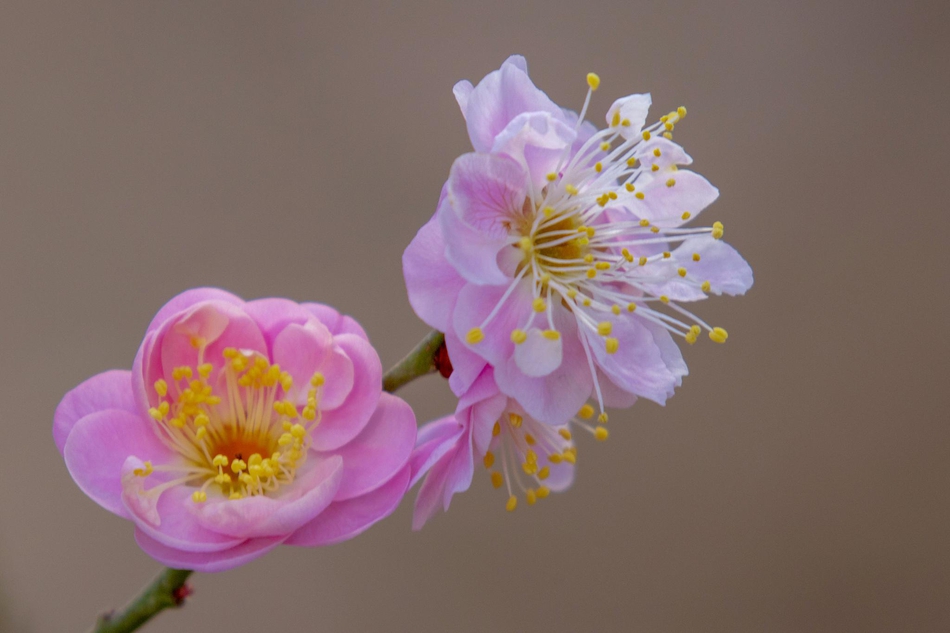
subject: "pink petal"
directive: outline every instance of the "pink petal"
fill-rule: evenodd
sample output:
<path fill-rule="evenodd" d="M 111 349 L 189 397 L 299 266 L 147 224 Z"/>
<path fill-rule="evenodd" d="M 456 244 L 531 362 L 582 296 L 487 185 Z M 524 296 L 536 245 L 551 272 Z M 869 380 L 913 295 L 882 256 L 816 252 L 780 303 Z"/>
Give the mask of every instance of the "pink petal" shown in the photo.
<path fill-rule="evenodd" d="M 80 489 L 102 507 L 120 516 L 129 518 L 122 501 L 122 467 L 129 456 L 136 455 L 157 465 L 173 459 L 172 453 L 156 436 L 149 422 L 141 416 L 123 410 L 109 409 L 88 414 L 76 422 L 65 443 L 63 454 L 67 468 Z"/>
<path fill-rule="evenodd" d="M 491 442 L 493 427 L 505 411 L 510 401 L 507 396 L 497 391 L 497 386 L 494 394 L 476 403 L 469 409 L 466 423 L 470 426 L 475 452 L 481 456 L 485 454 Z"/>
<path fill-rule="evenodd" d="M 452 495 L 446 493 L 448 480 L 451 475 L 455 486 L 464 483 L 464 474 L 456 463 L 473 465 L 471 469 L 467 474 L 469 485 L 474 471 L 470 436 L 466 433 L 462 436 L 463 440 L 457 444 L 455 450 L 447 452 L 430 470 L 419 490 L 414 507 L 412 530 L 420 530 L 427 520 L 432 517 L 441 506 L 446 510 Z"/>
<path fill-rule="evenodd" d="M 289 299 L 281 298 L 266 298 L 247 302 L 244 306 L 244 311 L 255 321 L 270 347 L 278 334 L 291 324 L 303 325 L 315 319 L 311 312 L 299 304 Z"/>
<path fill-rule="evenodd" d="M 453 370 L 449 380 L 449 385 L 454 394 L 459 396 L 467 391 L 488 365 L 483 358 L 466 347 L 451 328 L 444 332 L 446 348 Z"/>
<path fill-rule="evenodd" d="M 701 211 L 718 198 L 719 191 L 702 176 L 686 169 L 676 171 L 656 172 L 660 175 L 644 190 L 645 198 L 640 201 L 632 198 L 631 207 L 635 214 L 662 228 L 681 226 L 683 212 L 688 211 L 694 219 Z M 676 184 L 671 187 L 665 183 L 672 178 Z"/>
<path fill-rule="evenodd" d="M 336 494 L 335 501 L 341 501 L 365 494 L 382 485 L 406 466 L 416 442 L 416 421 L 412 409 L 402 399 L 384 392 L 380 397 L 378 407 L 365 427 L 357 437 L 332 453 L 343 458 L 343 474 L 340 486 Z M 322 460 L 331 454 L 314 453 Z"/>
<path fill-rule="evenodd" d="M 563 343 L 561 338 L 549 339 L 536 327 L 532 327 L 527 332 L 527 339 L 522 343 L 515 346 L 514 357 L 517 366 L 526 376 L 541 377 L 548 375 L 560 366 L 563 356 Z"/>
<path fill-rule="evenodd" d="M 426 424 L 419 429 L 416 446 L 410 459 L 411 475 L 409 487 L 414 486 L 419 479 L 426 474 L 439 459 L 449 451 L 455 449 L 459 441 L 463 437 L 465 430 L 464 426 L 456 420 L 455 416 L 449 416 Z"/>
<path fill-rule="evenodd" d="M 650 141 L 644 142 L 638 146 L 637 157 L 644 169 L 649 169 L 656 164 L 660 170 L 668 171 L 668 168 L 674 165 L 688 165 L 692 163 L 692 159 L 680 145 L 661 137 L 653 137 Z M 655 151 L 660 150 L 660 155 L 656 156 Z"/>
<path fill-rule="evenodd" d="M 453 93 L 464 117 L 466 113 L 467 109 L 468 100 L 474 88 L 470 81 L 466 80 L 458 81 L 453 88 Z"/>
<path fill-rule="evenodd" d="M 527 112 L 517 115 L 498 135 L 491 150 L 492 154 L 504 154 L 513 158 L 527 168 L 532 183 L 539 189 L 548 184 L 546 176 L 557 169 L 564 156 L 565 150 L 574 143 L 576 136 L 573 127 L 564 122 L 562 113 L 555 116 L 545 112 Z"/>
<path fill-rule="evenodd" d="M 244 304 L 244 300 L 229 292 L 216 288 L 207 287 L 205 288 L 196 288 L 187 290 L 177 295 L 165 304 L 155 315 L 146 330 L 147 333 L 157 329 L 170 317 L 189 308 L 198 303 L 209 301 L 223 302 L 239 306 Z"/>
<path fill-rule="evenodd" d="M 499 252 L 508 242 L 509 225 L 524 221 L 523 208 L 526 197 L 526 172 L 516 161 L 505 156 L 486 154 L 467 154 L 457 158 L 452 167 L 448 183 L 448 193 L 444 204 L 440 205 L 438 212 L 442 234 L 446 244 L 445 256 L 465 279 L 473 283 L 494 284 L 504 283 L 508 277 L 498 268 L 497 257 Z"/>
<path fill-rule="evenodd" d="M 365 331 L 356 320 L 346 315 L 342 315 L 336 310 L 330 306 L 317 303 L 304 303 L 300 305 L 310 312 L 320 320 L 329 330 L 333 335 L 344 334 L 353 334 L 367 341 L 369 340 Z"/>
<path fill-rule="evenodd" d="M 711 294 L 743 295 L 753 284 L 753 273 L 751 267 L 734 248 L 722 241 L 708 235 L 686 239 L 673 255 L 683 262 L 690 276 L 697 280 L 710 281 Z M 700 262 L 692 262 L 692 253 L 700 254 Z"/>
<path fill-rule="evenodd" d="M 619 132 L 624 139 L 631 139 L 639 136 L 644 125 L 653 99 L 649 93 L 644 94 L 633 94 L 616 100 L 607 111 L 606 117 L 607 125 L 612 126 L 614 117 L 618 114 L 621 121 L 627 120 L 629 125 L 620 127 Z"/>
<path fill-rule="evenodd" d="M 511 332 L 525 326 L 532 311 L 533 294 L 531 281 L 523 279 L 505 301 L 501 309 L 483 329 L 484 339 L 477 344 L 465 344 L 469 349 L 486 359 L 492 366 L 497 366 L 507 361 L 514 353 L 515 344 L 511 340 Z M 468 284 L 460 292 L 453 314 L 453 323 L 456 336 L 464 341 L 467 334 L 472 328 L 480 326 L 498 303 L 506 291 L 507 286 L 483 286 Z"/>
<path fill-rule="evenodd" d="M 313 520 L 299 529 L 285 542 L 289 545 L 304 546 L 321 546 L 342 542 L 361 533 L 382 519 L 388 516 L 397 508 L 407 489 L 410 475 L 410 469 L 408 465 L 383 485 L 370 493 L 344 501 L 335 501 L 326 510 Z"/>
<path fill-rule="evenodd" d="M 541 111 L 556 115 L 561 115 L 561 109 L 555 104 L 541 91 L 537 89 L 528 77 L 526 64 L 523 57 L 511 56 L 499 70 L 490 73 L 469 93 L 466 104 L 465 114 L 469 135 L 475 150 L 479 152 L 490 151 L 496 138 L 511 120 L 521 113 Z"/>
<path fill-rule="evenodd" d="M 437 214 L 435 214 L 419 231 L 403 254 L 403 270 L 410 303 L 414 311 L 427 325 L 444 332 L 449 327 L 451 310 L 455 302 L 455 298 L 465 282 L 445 258 L 445 243 L 442 237 Z"/>
<path fill-rule="evenodd" d="M 615 408 L 622 409 L 631 407 L 637 401 L 637 396 L 624 390 L 618 386 L 601 370 L 597 369 L 598 382 L 600 387 L 605 406 L 611 408 Z"/>
<path fill-rule="evenodd" d="M 246 538 L 288 535 L 320 514 L 333 500 L 342 480 L 343 470 L 343 459 L 337 456 L 326 456 L 319 459 L 310 460 L 298 470 L 296 479 L 291 484 L 281 487 L 274 496 L 254 496 L 233 500 L 217 497 L 200 504 L 192 504 L 186 508 L 192 512 L 199 524 L 208 529 L 228 536 Z"/>
<path fill-rule="evenodd" d="M 291 391 L 295 396 L 297 401 L 305 403 L 311 380 L 315 372 L 325 365 L 332 353 L 333 336 L 323 325 L 315 320 L 305 325 L 290 324 L 273 339 L 273 361 L 292 376 L 294 385 Z M 339 377 L 324 375 L 328 382 L 332 379 L 335 385 L 340 382 Z M 352 367 L 349 376 L 349 383 L 346 387 L 347 391 L 352 387 Z"/>
<path fill-rule="evenodd" d="M 332 451 L 349 442 L 361 432 L 376 409 L 381 394 L 382 368 L 377 352 L 363 339 L 351 334 L 344 334 L 334 337 L 334 342 L 354 364 L 354 383 L 345 402 L 337 408 L 321 411 L 321 423 L 313 433 L 314 449 L 320 451 Z"/>
<path fill-rule="evenodd" d="M 60 402 L 54 414 L 53 435 L 56 446 L 62 454 L 69 434 L 75 425 L 82 417 L 95 412 L 108 409 L 116 409 L 126 411 L 134 414 L 140 411 L 136 404 L 132 389 L 132 375 L 128 370 L 111 370 L 96 375 L 81 383 L 66 394 Z"/>
<path fill-rule="evenodd" d="M 285 537 L 256 538 L 245 540 L 238 546 L 218 552 L 188 552 L 168 547 L 156 541 L 137 528 L 135 534 L 136 541 L 143 551 L 157 561 L 175 569 L 189 569 L 205 573 L 219 572 L 235 568 L 263 555 L 281 543 Z"/>

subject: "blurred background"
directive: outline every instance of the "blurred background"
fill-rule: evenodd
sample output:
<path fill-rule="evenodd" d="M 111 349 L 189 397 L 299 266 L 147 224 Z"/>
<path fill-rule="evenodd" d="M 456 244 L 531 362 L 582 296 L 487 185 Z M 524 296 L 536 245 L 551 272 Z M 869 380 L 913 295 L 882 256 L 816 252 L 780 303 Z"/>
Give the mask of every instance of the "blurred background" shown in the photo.
<path fill-rule="evenodd" d="M 165 301 L 188 286 L 218 285 L 248 298 L 279 296 L 330 303 L 361 320 L 388 367 L 427 333 L 408 306 L 400 268 L 401 251 L 431 214 L 453 159 L 470 148 L 451 89 L 457 79 L 479 80 L 512 53 L 526 54 L 534 81 L 562 106 L 580 108 L 588 70 L 603 78 L 589 117 L 599 125 L 612 99 L 634 92 L 652 91 L 655 117 L 683 103 L 691 114 L 675 133 L 722 196 L 703 218 L 724 221 L 727 239 L 753 264 L 757 283 L 745 298 L 706 301 L 699 314 L 731 332 L 728 345 L 699 344 L 685 351 L 691 374 L 665 409 L 645 401 L 612 416 L 609 442 L 581 441 L 577 482 L 569 492 L 509 515 L 485 474 L 477 471 L 472 489 L 419 533 L 410 532 L 411 496 L 396 514 L 353 542 L 322 549 L 283 548 L 236 571 L 194 577 L 195 594 L 184 611 L 164 613 L 146 628 L 152 632 L 256 630 L 341 631 L 944 631 L 950 629 L 950 443 L 947 336 L 950 220 L 945 190 L 950 88 L 950 11 L 940 2 L 591 2 L 236 3 L 232 2 L 3 2 L 0 11 L 0 478 L 0 629 L 37 632 L 85 630 L 103 609 L 121 605 L 160 568 L 133 543 L 131 524 L 100 509 L 74 486 L 50 437 L 53 411 L 63 393 L 95 372 L 130 366 L 148 321 Z M 445 381 L 429 376 L 401 392 L 424 421 L 455 407 Z"/>

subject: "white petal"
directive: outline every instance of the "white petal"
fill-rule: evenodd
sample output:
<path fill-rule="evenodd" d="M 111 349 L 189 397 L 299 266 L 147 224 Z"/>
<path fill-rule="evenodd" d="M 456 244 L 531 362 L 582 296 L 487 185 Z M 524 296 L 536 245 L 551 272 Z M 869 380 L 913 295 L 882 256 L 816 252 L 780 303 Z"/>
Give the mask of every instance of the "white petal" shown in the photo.
<path fill-rule="evenodd" d="M 612 125 L 615 113 L 619 113 L 620 121 L 627 120 L 630 125 L 618 127 L 622 136 L 627 140 L 640 134 L 645 122 L 652 99 L 650 93 L 644 94 L 634 94 L 616 100 L 609 109 L 606 116 L 607 124 Z"/>

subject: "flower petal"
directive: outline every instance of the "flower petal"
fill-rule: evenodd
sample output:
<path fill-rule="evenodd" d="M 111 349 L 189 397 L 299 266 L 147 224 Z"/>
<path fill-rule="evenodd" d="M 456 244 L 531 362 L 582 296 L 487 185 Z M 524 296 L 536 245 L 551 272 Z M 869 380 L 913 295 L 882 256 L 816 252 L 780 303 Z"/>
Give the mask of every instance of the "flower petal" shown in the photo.
<path fill-rule="evenodd" d="M 446 349 L 452 366 L 452 373 L 449 378 L 449 387 L 458 397 L 468 391 L 472 384 L 484 370 L 487 365 L 487 361 L 464 345 L 451 327 L 444 332 Z"/>
<path fill-rule="evenodd" d="M 638 217 L 645 218 L 658 227 L 665 228 L 680 226 L 683 222 L 682 218 L 684 211 L 690 213 L 693 218 L 719 197 L 719 191 L 702 176 L 694 172 L 686 170 L 656 172 L 664 176 L 654 178 L 651 184 L 644 189 L 644 200 L 631 199 L 631 209 Z M 666 185 L 671 180 L 675 182 L 674 186 Z"/>
<path fill-rule="evenodd" d="M 389 515 L 397 508 L 407 489 L 410 476 L 410 469 L 408 465 L 383 485 L 367 494 L 344 501 L 336 501 L 317 517 L 299 529 L 285 542 L 289 545 L 302 546 L 320 546 L 338 543 L 354 537 Z"/>
<path fill-rule="evenodd" d="M 311 312 L 299 304 L 291 300 L 283 298 L 266 298 L 247 302 L 244 306 L 244 310 L 257 324 L 268 344 L 268 349 L 272 350 L 273 343 L 278 334 L 291 324 L 304 325 L 315 318 Z"/>
<path fill-rule="evenodd" d="M 612 126 L 614 117 L 618 116 L 620 122 L 627 121 L 629 125 L 621 125 L 618 129 L 622 137 L 626 139 L 631 139 L 639 136 L 645 123 L 652 100 L 650 93 L 643 94 L 633 94 L 616 100 L 607 111 L 606 118 L 608 126 Z"/>
<path fill-rule="evenodd" d="M 522 279 L 489 324 L 483 328 L 484 339 L 477 344 L 465 344 L 468 348 L 485 359 L 494 366 L 506 362 L 514 353 L 515 344 L 511 341 L 511 334 L 513 330 L 524 327 L 532 313 L 533 284 L 530 280 Z M 453 322 L 456 336 L 464 341 L 467 334 L 472 328 L 480 326 L 502 298 L 506 290 L 506 286 L 483 286 L 468 284 L 461 290 L 453 312 Z"/>
<path fill-rule="evenodd" d="M 91 413 L 80 419 L 74 426 L 65 443 L 63 454 L 69 472 L 80 489 L 102 507 L 120 516 L 129 517 L 122 501 L 122 467 L 129 455 L 137 455 L 156 464 L 164 463 L 172 459 L 172 453 L 156 436 L 149 422 L 141 416 L 123 410 L 109 409 Z"/>
<path fill-rule="evenodd" d="M 240 545 L 218 552 L 188 552 L 168 547 L 158 542 L 137 528 L 135 532 L 136 541 L 143 551 L 157 561 L 175 569 L 189 569 L 205 573 L 219 572 L 237 567 L 263 555 L 281 543 L 286 537 L 253 538 L 243 541 Z"/>
<path fill-rule="evenodd" d="M 146 329 L 146 333 L 156 330 L 170 317 L 189 308 L 198 303 L 209 301 L 215 301 L 240 306 L 244 304 L 243 299 L 222 289 L 210 287 L 201 287 L 187 290 L 177 295 L 160 308 Z"/>
<path fill-rule="evenodd" d="M 513 158 L 526 167 L 532 183 L 539 189 L 547 184 L 546 175 L 556 170 L 564 155 L 565 148 L 572 146 L 577 136 L 573 127 L 564 122 L 562 114 L 556 117 L 546 112 L 527 112 L 518 115 L 499 133 L 492 148 L 492 153 L 505 154 Z"/>
<path fill-rule="evenodd" d="M 382 485 L 406 466 L 416 442 L 416 421 L 413 411 L 402 399 L 384 392 L 380 397 L 377 409 L 359 435 L 332 453 L 316 453 L 321 460 L 332 454 L 343 457 L 343 471 L 342 480 L 334 500 L 340 501 L 363 495 Z"/>
<path fill-rule="evenodd" d="M 686 239 L 676 252 L 680 259 L 687 261 L 686 266 L 690 275 L 696 279 L 710 281 L 710 292 L 714 294 L 743 295 L 753 284 L 753 273 L 751 267 L 734 248 L 720 240 L 707 235 Z M 700 255 L 700 261 L 692 262 L 692 253 Z"/>
<path fill-rule="evenodd" d="M 54 415 L 53 434 L 55 444 L 62 455 L 69 434 L 80 419 L 89 414 L 108 409 L 117 409 L 136 414 L 139 410 L 133 397 L 131 372 L 127 370 L 111 370 L 96 375 L 81 383 L 66 394 L 57 407 Z"/>
<path fill-rule="evenodd" d="M 421 426 L 418 432 L 416 446 L 413 452 L 410 461 L 412 475 L 410 480 L 409 487 L 414 486 L 418 480 L 422 478 L 437 461 L 450 450 L 455 448 L 460 438 L 464 435 L 465 429 L 461 423 L 457 421 L 454 414 Z"/>
<path fill-rule="evenodd" d="M 518 367 L 526 376 L 539 377 L 548 375 L 560 366 L 563 356 L 563 344 L 559 333 L 556 338 L 546 336 L 539 328 L 531 328 L 527 333 L 527 339 L 522 343 L 515 346 L 514 358 Z"/>
<path fill-rule="evenodd" d="M 432 218 L 421 228 L 403 254 L 403 270 L 410 303 L 414 311 L 426 324 L 440 331 L 446 331 L 449 327 L 451 310 L 455 302 L 455 298 L 465 282 L 445 258 L 446 246 L 442 236 L 438 215 L 434 214 Z"/>
<path fill-rule="evenodd" d="M 314 449 L 320 451 L 332 451 L 347 443 L 359 434 L 375 411 L 382 391 L 382 368 L 378 355 L 369 343 L 353 334 L 343 334 L 334 337 L 334 343 L 353 362 L 354 370 L 353 386 L 344 402 L 338 407 L 321 411 L 321 422 L 313 433 Z"/>
<path fill-rule="evenodd" d="M 365 331 L 359 323 L 351 317 L 340 313 L 333 307 L 317 303 L 304 303 L 300 306 L 310 312 L 320 320 L 329 330 L 333 335 L 344 334 L 353 334 L 367 341 L 369 340 Z"/>
<path fill-rule="evenodd" d="M 338 456 L 332 455 L 308 462 L 299 469 L 293 483 L 283 487 L 273 496 L 252 496 L 234 500 L 218 497 L 199 504 L 185 506 L 203 527 L 222 534 L 238 538 L 246 538 L 288 535 L 320 514 L 333 500 L 342 480 L 343 470 L 343 459 Z"/>

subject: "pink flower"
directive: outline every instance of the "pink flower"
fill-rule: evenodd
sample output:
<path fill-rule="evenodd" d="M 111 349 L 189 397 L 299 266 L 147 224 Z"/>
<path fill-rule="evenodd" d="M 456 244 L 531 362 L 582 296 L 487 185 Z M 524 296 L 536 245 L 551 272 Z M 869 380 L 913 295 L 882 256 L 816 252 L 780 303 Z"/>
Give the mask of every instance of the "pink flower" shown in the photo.
<path fill-rule="evenodd" d="M 417 436 L 413 412 L 401 399 L 381 392 L 381 362 L 356 321 L 320 304 L 298 304 L 282 298 L 245 301 L 219 289 L 196 289 L 181 293 L 164 306 L 149 325 L 131 371 L 115 370 L 96 375 L 67 393 L 55 412 L 53 437 L 77 486 L 102 507 L 134 522 L 136 540 L 146 553 L 168 566 L 205 571 L 223 571 L 258 557 L 281 543 L 304 546 L 331 544 L 351 538 L 392 512 L 406 491 L 410 476 L 409 458 Z"/>
<path fill-rule="evenodd" d="M 518 502 L 517 493 L 523 493 L 528 504 L 532 505 L 552 492 L 564 491 L 572 483 L 577 451 L 568 425 L 553 426 L 535 420 L 514 400 L 501 393 L 496 385 L 492 368 L 486 367 L 460 399 L 455 414 L 428 424 L 420 428 L 416 450 L 412 457 L 413 471 L 412 485 L 426 475 L 418 494 L 413 517 L 413 529 L 420 529 L 440 508 L 447 511 L 453 494 L 469 489 L 477 460 L 489 470 L 492 484 L 495 488 L 507 487 L 507 511 L 514 511 Z M 581 419 L 574 419 L 573 424 L 589 430 L 600 440 L 606 439 L 608 433 L 604 427 L 593 428 Z M 593 408 L 587 405 L 578 415 L 589 419 L 594 413 Z"/>
<path fill-rule="evenodd" d="M 465 80 L 454 87 L 475 152 L 456 159 L 433 218 L 421 229 L 404 254 L 403 263 L 410 302 L 422 320 L 446 334 L 448 349 L 459 375 L 452 387 L 461 394 L 486 361 L 492 366 L 499 390 L 518 401 L 532 417 L 555 425 L 565 423 L 591 396 L 598 402 L 601 423 L 606 420 L 605 406 L 629 406 L 639 395 L 663 404 L 688 372 L 673 335 L 693 344 L 704 329 L 715 342 L 725 342 L 726 330 L 709 325 L 682 305 L 715 294 L 743 294 L 752 284 L 752 271 L 739 254 L 722 241 L 722 224 L 706 227 L 684 227 L 718 196 L 718 191 L 697 173 L 679 168 L 693 161 L 671 138 L 674 127 L 687 113 L 681 107 L 644 129 L 650 95 L 632 95 L 617 100 L 607 112 L 607 127 L 599 132 L 582 118 L 600 79 L 589 74 L 589 89 L 581 116 L 559 107 L 531 83 L 523 57 L 513 56 L 474 87 Z"/>

